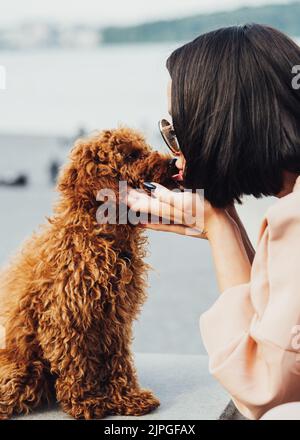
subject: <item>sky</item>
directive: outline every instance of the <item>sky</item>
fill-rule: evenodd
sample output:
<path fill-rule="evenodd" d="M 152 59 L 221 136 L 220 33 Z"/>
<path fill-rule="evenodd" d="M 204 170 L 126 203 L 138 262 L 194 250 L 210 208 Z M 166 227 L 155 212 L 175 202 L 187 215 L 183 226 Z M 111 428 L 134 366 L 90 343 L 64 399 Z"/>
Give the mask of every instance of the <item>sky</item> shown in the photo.
<path fill-rule="evenodd" d="M 0 24 L 5 25 L 9 25 L 19 23 L 25 21 L 57 21 L 70 24 L 77 23 L 108 25 L 114 24 L 119 25 L 133 24 L 148 21 L 159 19 L 165 19 L 192 15 L 196 13 L 209 12 L 220 10 L 228 10 L 244 6 L 281 3 L 287 3 L 291 0 L 179 0 L 64 0 L 1 0 L 1 5 Z"/>

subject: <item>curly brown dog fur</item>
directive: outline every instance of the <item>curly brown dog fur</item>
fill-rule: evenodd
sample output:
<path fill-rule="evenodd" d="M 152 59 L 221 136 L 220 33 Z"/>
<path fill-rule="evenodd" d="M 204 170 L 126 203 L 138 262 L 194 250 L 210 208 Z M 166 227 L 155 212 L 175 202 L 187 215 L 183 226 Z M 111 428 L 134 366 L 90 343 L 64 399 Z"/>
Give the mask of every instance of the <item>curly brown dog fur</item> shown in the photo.
<path fill-rule="evenodd" d="M 114 130 L 106 130 L 91 138 L 77 141 L 70 155 L 70 162 L 61 172 L 58 184 L 60 195 L 52 216 L 39 232 L 29 239 L 1 276 L 2 316 L 5 312 L 6 346 L 0 352 L 0 419 L 8 418 L 15 414 L 26 413 L 46 401 L 51 401 L 54 393 L 64 411 L 76 418 L 101 418 L 109 414 L 140 416 L 158 407 L 159 402 L 150 390 L 140 389 L 131 353 L 132 323 L 137 316 L 146 298 L 145 283 L 144 243 L 143 228 L 129 224 L 119 225 L 99 224 L 96 219 L 96 213 L 99 203 L 95 198 L 100 188 L 111 188 L 117 192 L 119 180 L 126 180 L 130 186 L 141 187 L 143 180 L 153 180 L 168 184 L 169 157 L 152 151 L 140 133 L 123 127 Z"/>

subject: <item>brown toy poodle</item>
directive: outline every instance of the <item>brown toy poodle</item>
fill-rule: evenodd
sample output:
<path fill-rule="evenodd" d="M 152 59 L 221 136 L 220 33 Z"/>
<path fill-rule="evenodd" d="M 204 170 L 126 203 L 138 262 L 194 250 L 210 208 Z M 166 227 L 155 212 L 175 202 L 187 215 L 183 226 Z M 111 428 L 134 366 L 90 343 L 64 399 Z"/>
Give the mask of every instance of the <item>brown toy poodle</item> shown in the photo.
<path fill-rule="evenodd" d="M 170 157 L 151 150 L 140 133 L 124 127 L 113 130 L 105 130 L 91 138 L 78 140 L 71 153 L 69 162 L 61 172 L 58 183 L 59 199 L 55 206 L 53 214 L 39 232 L 33 235 L 0 276 L 1 313 L 6 328 L 5 347 L 0 350 L 0 419 L 10 418 L 14 414 L 27 413 L 45 402 L 50 402 L 55 396 L 64 411 L 76 418 L 101 418 L 111 414 L 139 416 L 154 410 L 160 403 L 151 391 L 140 387 L 134 365 L 131 350 L 133 320 L 137 317 L 146 298 L 145 281 L 147 266 L 143 261 L 145 239 L 142 226 L 128 224 L 99 224 L 95 216 L 100 203 L 96 200 L 97 192 L 104 187 L 117 191 L 120 180 L 127 181 L 129 186 L 140 187 L 144 181 L 157 181 L 168 186 L 175 186 L 170 176 Z"/>

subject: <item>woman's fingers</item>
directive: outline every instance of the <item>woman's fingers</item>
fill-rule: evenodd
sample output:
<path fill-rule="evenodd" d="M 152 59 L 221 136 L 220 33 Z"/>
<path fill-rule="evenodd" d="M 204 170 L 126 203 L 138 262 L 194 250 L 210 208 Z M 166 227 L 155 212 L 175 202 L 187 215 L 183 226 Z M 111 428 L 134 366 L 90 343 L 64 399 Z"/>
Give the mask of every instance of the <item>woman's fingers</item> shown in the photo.
<path fill-rule="evenodd" d="M 187 225 L 191 225 L 195 223 L 204 223 L 204 200 L 203 193 L 194 193 L 190 191 L 186 190 L 182 191 L 178 190 L 169 190 L 163 186 L 155 182 L 150 182 L 157 187 L 152 192 L 152 194 L 161 201 L 172 206 L 183 213 L 184 218 L 182 223 Z"/>
<path fill-rule="evenodd" d="M 179 190 L 172 190 L 172 191 L 160 184 L 155 182 L 151 182 L 156 188 L 150 192 L 156 198 L 163 202 L 172 206 L 174 206 L 178 209 L 181 209 L 182 205 L 183 192 L 178 189 Z"/>
<path fill-rule="evenodd" d="M 127 204 L 132 210 L 136 212 L 147 213 L 157 218 L 162 218 L 170 222 L 178 224 L 183 224 L 183 212 L 177 209 L 173 206 L 169 204 L 165 203 L 161 201 L 157 198 L 150 197 L 144 192 L 138 191 L 133 189 L 129 189 L 127 197 Z"/>
<path fill-rule="evenodd" d="M 157 190 L 154 197 L 149 196 L 144 190 L 129 188 L 126 194 L 122 196 L 122 201 L 127 204 L 130 209 L 134 213 L 139 212 L 139 222 L 142 223 L 145 228 L 149 229 L 175 233 L 194 237 L 207 238 L 201 222 L 197 222 L 193 219 L 187 222 L 186 220 L 188 208 L 185 211 L 176 207 L 181 205 L 177 202 L 172 205 L 172 196 L 171 191 L 161 185 L 155 183 Z M 175 193 L 175 197 L 182 197 L 183 193 Z M 193 196 L 197 197 L 197 194 L 190 194 L 189 197 Z M 147 217 L 143 219 L 142 214 L 147 214 Z M 152 217 L 149 219 L 149 214 Z M 137 220 L 132 218 L 131 220 Z"/>
<path fill-rule="evenodd" d="M 155 189 L 151 191 L 152 195 L 153 195 L 160 200 L 166 203 L 172 204 L 173 202 L 173 195 L 172 191 L 160 184 L 156 182 L 151 182 L 155 187 Z"/>

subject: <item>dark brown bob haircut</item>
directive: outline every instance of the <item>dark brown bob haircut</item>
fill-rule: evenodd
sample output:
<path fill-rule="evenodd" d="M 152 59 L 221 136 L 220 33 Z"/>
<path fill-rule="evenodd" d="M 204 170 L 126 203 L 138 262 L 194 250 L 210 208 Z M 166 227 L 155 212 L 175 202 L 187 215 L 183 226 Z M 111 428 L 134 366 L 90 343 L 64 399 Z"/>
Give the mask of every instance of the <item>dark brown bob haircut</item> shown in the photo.
<path fill-rule="evenodd" d="M 300 48 L 294 41 L 279 31 L 268 26 L 256 24 L 248 24 L 241 26 L 232 26 L 219 29 L 202 35 L 172 52 L 166 64 L 172 80 L 171 95 L 171 112 L 175 132 L 186 161 L 185 180 L 188 189 L 204 189 L 206 198 L 213 206 L 223 208 L 235 201 L 240 203 L 242 195 L 252 195 L 258 198 L 264 195 L 276 195 L 283 187 L 283 170 L 300 173 L 300 75 L 297 81 L 297 72 L 300 73 Z"/>

